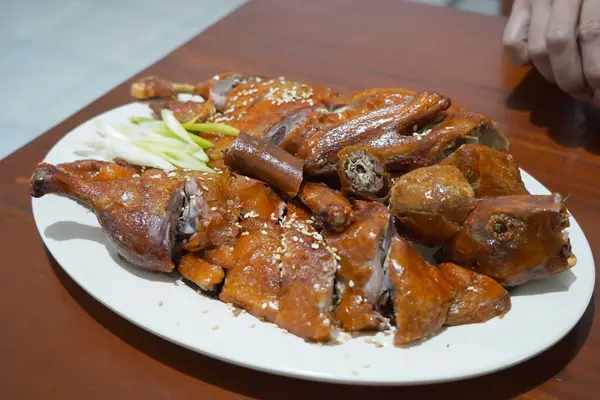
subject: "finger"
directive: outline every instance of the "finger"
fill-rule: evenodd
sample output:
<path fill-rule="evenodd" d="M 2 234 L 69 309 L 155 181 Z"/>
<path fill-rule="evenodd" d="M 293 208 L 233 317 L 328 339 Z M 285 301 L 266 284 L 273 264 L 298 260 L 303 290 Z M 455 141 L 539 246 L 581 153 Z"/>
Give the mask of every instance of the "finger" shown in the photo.
<path fill-rule="evenodd" d="M 515 0 L 510 16 L 504 31 L 503 42 L 505 48 L 510 58 L 515 64 L 524 65 L 529 61 L 527 50 L 527 42 L 529 25 L 531 13 L 530 11 L 531 7 L 530 0 Z"/>
<path fill-rule="evenodd" d="M 581 14 L 579 24 L 579 40 L 582 59 L 584 77 L 590 87 L 597 92 L 594 96 L 595 99 L 600 98 L 600 2 L 596 0 L 584 0 L 581 9 Z"/>
<path fill-rule="evenodd" d="M 557 84 L 561 89 L 570 94 L 575 94 L 588 91 L 583 76 L 581 59 L 576 36 L 576 28 L 578 24 L 581 6 L 581 0 L 567 0 L 569 1 L 558 0 L 554 1 L 550 16 L 546 37 L 548 52 L 554 76 Z"/>
<path fill-rule="evenodd" d="M 544 76 L 549 82 L 555 82 L 549 57 L 547 48 L 546 37 L 547 26 L 549 21 L 552 3 L 552 0 L 537 0 L 532 3 L 531 16 L 527 46 L 529 57 L 534 65 L 543 77 Z"/>

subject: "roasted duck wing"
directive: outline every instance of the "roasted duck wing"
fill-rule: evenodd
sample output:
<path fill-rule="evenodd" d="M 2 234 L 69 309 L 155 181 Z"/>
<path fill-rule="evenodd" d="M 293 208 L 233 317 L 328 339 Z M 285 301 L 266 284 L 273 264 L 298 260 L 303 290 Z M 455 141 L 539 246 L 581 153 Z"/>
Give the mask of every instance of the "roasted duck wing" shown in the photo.
<path fill-rule="evenodd" d="M 355 220 L 346 230 L 340 233 L 323 232 L 323 235 L 328 246 L 338 253 L 340 268 L 337 276 L 336 291 L 340 299 L 334 317 L 344 330 L 352 331 L 382 329 L 387 328 L 386 321 L 377 309 L 379 300 L 384 292 L 384 278 L 383 263 L 391 236 L 390 215 L 386 207 L 382 203 L 373 202 L 357 201 L 354 207 Z"/>
<path fill-rule="evenodd" d="M 412 171 L 395 180 L 390 199 L 391 212 L 395 215 L 406 230 L 419 242 L 429 246 L 443 244 L 460 230 L 464 220 L 475 205 L 473 190 L 459 169 L 453 166 L 445 166 L 436 165 Z"/>
<path fill-rule="evenodd" d="M 440 162 L 440 165 L 453 165 L 460 169 L 463 174 L 467 179 L 472 187 L 476 198 L 529 194 L 522 181 L 518 166 L 510 154 L 496 150 L 490 147 L 481 145 L 465 144 L 446 158 Z"/>
<path fill-rule="evenodd" d="M 511 308 L 511 303 L 509 294 L 502 286 L 492 279 L 486 276 L 464 268 L 452 263 L 442 263 L 439 267 L 439 269 L 450 284 L 454 287 L 456 294 L 450 304 L 447 317 L 445 324 L 449 326 L 466 324 L 484 322 L 492 318 L 506 314 Z"/>
<path fill-rule="evenodd" d="M 393 287 L 392 294 L 397 331 L 394 340 L 394 344 L 399 345 L 408 344 L 431 336 L 437 333 L 445 323 L 451 302 L 456 294 L 454 288 L 447 280 L 440 270 L 426 262 L 410 243 L 394 234 L 387 258 L 389 278 Z"/>
<path fill-rule="evenodd" d="M 570 241 L 563 230 L 570 225 L 563 199 L 560 195 L 533 195 L 507 196 L 480 200 L 466 219 L 458 233 L 443 246 L 443 258 L 493 278 L 504 286 L 518 285 L 530 280 L 539 279 L 568 270 L 576 264 L 576 257 L 571 251 Z"/>

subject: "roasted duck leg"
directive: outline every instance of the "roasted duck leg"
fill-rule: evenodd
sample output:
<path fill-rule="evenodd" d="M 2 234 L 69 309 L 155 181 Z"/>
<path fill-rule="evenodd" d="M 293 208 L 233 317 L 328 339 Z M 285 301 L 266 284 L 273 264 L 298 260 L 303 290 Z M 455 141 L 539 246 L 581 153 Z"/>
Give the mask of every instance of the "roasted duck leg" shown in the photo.
<path fill-rule="evenodd" d="M 184 180 L 169 179 L 163 171 L 148 171 L 135 178 L 98 181 L 81 179 L 68 174 L 51 165 L 41 163 L 32 176 L 30 192 L 33 197 L 41 197 L 50 193 L 63 194 L 78 200 L 95 211 L 100 224 L 110 241 L 122 257 L 132 264 L 144 269 L 163 272 L 170 272 L 175 268 L 171 259 L 175 241 L 176 230 L 183 200 L 182 190 L 185 184 Z"/>
<path fill-rule="evenodd" d="M 412 171 L 395 180 L 390 199 L 391 212 L 395 215 L 406 230 L 420 243 L 431 246 L 443 244 L 460 230 L 464 220 L 475 205 L 473 190 L 459 169 L 453 166 L 445 166 L 436 165 Z"/>
<path fill-rule="evenodd" d="M 499 151 L 487 146 L 470 144 L 465 144 L 449 156 L 440 162 L 440 165 L 453 165 L 460 169 L 463 174 L 467 179 L 472 187 L 476 198 L 529 194 L 522 181 L 518 166 L 511 155 L 505 152 Z"/>
<path fill-rule="evenodd" d="M 337 275 L 336 288 L 337 296 L 341 298 L 333 316 L 344 330 L 352 331 L 384 329 L 388 326 L 381 314 L 377 309 L 378 302 L 384 292 L 384 278 L 383 263 L 391 236 L 391 226 L 390 215 L 385 205 L 375 202 L 357 201 L 354 207 L 355 220 L 347 229 L 340 233 L 323 232 L 327 245 L 335 251 L 339 257 L 340 269 Z"/>
<path fill-rule="evenodd" d="M 466 219 L 458 233 L 444 245 L 442 254 L 444 260 L 448 260 L 493 278 L 504 286 L 518 285 L 530 280 L 539 279 L 568 270 L 576 264 L 576 257 L 571 251 L 571 246 L 567 234 L 563 230 L 569 226 L 569 222 L 563 199 L 559 194 L 534 196 L 527 195 L 498 197 L 480 200 Z"/>

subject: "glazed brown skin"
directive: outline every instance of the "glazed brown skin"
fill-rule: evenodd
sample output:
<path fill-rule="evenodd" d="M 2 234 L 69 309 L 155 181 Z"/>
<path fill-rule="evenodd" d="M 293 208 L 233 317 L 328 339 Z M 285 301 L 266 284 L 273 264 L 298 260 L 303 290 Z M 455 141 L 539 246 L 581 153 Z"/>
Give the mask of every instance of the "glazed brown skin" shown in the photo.
<path fill-rule="evenodd" d="M 324 242 L 316 233 L 311 225 L 302 220 L 291 217 L 284 222 L 284 233 L 281 245 L 281 258 L 282 290 L 279 302 L 279 310 L 275 322 L 279 326 L 293 334 L 311 341 L 325 342 L 331 339 L 332 329 L 332 323 L 329 313 L 332 300 L 334 279 L 336 268 L 336 264 L 333 254 L 327 250 Z"/>
<path fill-rule="evenodd" d="M 323 235 L 328 246 L 334 249 L 339 257 L 340 269 L 337 276 L 338 283 L 342 285 L 343 291 L 340 302 L 333 316 L 344 330 L 353 331 L 382 329 L 386 326 L 383 317 L 376 309 L 379 298 L 383 291 L 383 277 L 382 262 L 386 251 L 379 248 L 388 228 L 389 214 L 387 207 L 380 203 L 375 202 L 357 201 L 354 207 L 355 220 L 346 230 L 340 233 L 323 232 Z"/>
<path fill-rule="evenodd" d="M 241 215 L 251 212 L 263 218 L 277 218 L 281 217 L 285 209 L 286 205 L 273 189 L 260 181 L 240 175 L 234 175 L 232 185 L 232 190 L 235 194 L 239 203 Z"/>
<path fill-rule="evenodd" d="M 423 126 L 412 126 L 413 132 L 401 137 L 397 137 L 393 135 L 385 135 L 370 144 L 378 150 L 385 166 L 390 171 L 409 171 L 419 168 L 436 164 L 445 157 L 462 142 L 483 142 L 495 148 L 505 149 L 509 146 L 505 139 L 497 130 L 495 124 L 489 117 L 461 110 L 453 106 L 453 110 L 449 110 L 440 116 L 441 122 L 431 124 Z M 478 139 L 479 131 L 483 132 L 484 139 Z"/>
<path fill-rule="evenodd" d="M 225 276 L 224 270 L 221 266 L 210 263 L 203 259 L 201 254 L 197 253 L 188 253 L 182 256 L 177 267 L 178 272 L 185 278 L 191 281 L 202 288 L 207 289 L 222 282 Z"/>
<path fill-rule="evenodd" d="M 431 336 L 439 332 L 446 320 L 450 304 L 455 295 L 455 290 L 440 271 L 440 270 L 426 262 L 412 245 L 397 235 L 393 235 L 388 257 L 388 263 L 389 277 L 393 287 L 393 301 L 397 330 L 394 340 L 395 345 L 405 345 Z"/>
<path fill-rule="evenodd" d="M 420 92 L 406 104 L 398 104 L 387 107 L 376 109 L 369 113 L 342 123 L 312 136 L 298 152 L 298 156 L 306 160 L 306 172 L 313 175 L 335 174 L 339 151 L 348 146 L 355 145 L 370 145 L 376 148 L 388 147 L 395 143 L 408 133 L 412 134 L 413 127 L 425 125 L 429 123 L 450 106 L 449 99 L 436 93 Z"/>
<path fill-rule="evenodd" d="M 219 296 L 222 301 L 233 304 L 247 311 L 258 318 L 263 318 L 270 322 L 274 321 L 279 309 L 279 299 L 281 284 L 281 278 L 278 265 L 280 261 L 276 256 L 276 250 L 281 244 L 282 229 L 272 220 L 259 217 L 252 217 L 242 221 L 242 232 L 234 246 L 231 256 L 233 264 L 227 271 L 225 284 Z"/>
<path fill-rule="evenodd" d="M 176 222 L 179 215 L 178 211 L 182 201 L 180 192 L 184 185 L 185 178 L 174 179 L 167 177 L 163 171 L 149 170 L 135 178 L 104 181 L 87 180 L 72 176 L 49 164 L 40 163 L 33 175 L 31 181 L 30 192 L 33 197 L 40 197 L 50 193 L 62 194 L 78 200 L 94 211 L 102 228 L 110 241 L 122 257 L 135 266 L 152 271 L 171 272 L 174 266 L 170 256 L 173 247 Z M 67 170 L 71 167 L 63 165 L 63 169 Z"/>
<path fill-rule="evenodd" d="M 175 101 L 168 101 L 164 102 L 150 103 L 150 107 L 157 118 L 161 118 L 160 113 L 162 109 L 167 109 L 173 112 L 174 115 L 177 120 L 182 123 L 187 123 L 192 121 L 200 123 L 205 121 L 211 117 L 215 112 L 215 106 L 210 102 L 203 102 L 189 101 L 185 102 Z"/>
<path fill-rule="evenodd" d="M 78 161 L 56 165 L 59 170 L 73 177 L 85 180 L 100 181 L 98 182 L 120 179 L 129 179 L 139 172 L 139 170 L 126 164 L 118 164 L 113 162 L 109 162 L 93 160 L 78 160 Z"/>
<path fill-rule="evenodd" d="M 539 279 L 566 271 L 576 264 L 576 257 L 572 254 L 569 238 L 563 239 L 563 229 L 570 226 L 563 200 L 559 195 L 521 195 L 509 196 L 479 200 L 476 206 L 466 219 L 460 231 L 444 246 L 443 253 L 445 259 L 493 278 L 504 286 L 515 286 L 531 280 Z"/>
<path fill-rule="evenodd" d="M 378 151 L 368 146 L 349 146 L 340 151 L 338 155 L 339 159 L 338 164 L 338 174 L 341 184 L 341 191 L 347 196 L 359 199 L 373 201 L 386 202 L 390 194 L 391 182 L 391 177 L 385 170 L 381 157 Z"/>
<path fill-rule="evenodd" d="M 347 228 L 353 220 L 352 206 L 347 198 L 337 191 L 328 187 L 324 183 L 309 182 L 305 182 L 302 187 L 298 195 L 298 199 L 311 210 L 316 221 L 324 226 L 328 231 L 335 232 L 340 232 Z"/>
<path fill-rule="evenodd" d="M 459 169 L 453 166 L 445 166 L 435 165 L 412 171 L 395 180 L 390 199 L 391 212 L 396 216 L 403 225 L 420 243 L 431 246 L 445 243 L 460 230 L 464 220 L 475 205 L 474 194 L 470 185 Z"/>
<path fill-rule="evenodd" d="M 303 161 L 286 152 L 282 149 L 264 141 L 260 141 L 244 133 L 240 133 L 229 150 L 225 155 L 224 159 L 225 165 L 247 176 L 250 176 L 268 183 L 288 194 L 293 197 L 299 192 L 303 177 Z"/>
<path fill-rule="evenodd" d="M 456 295 L 451 302 L 449 308 L 445 325 L 450 326 L 484 322 L 492 318 L 506 314 L 511 308 L 511 301 L 508 292 L 499 284 L 491 278 L 486 276 L 464 268 L 452 263 L 442 263 L 438 267 L 449 283 L 453 286 L 456 291 Z"/>
<path fill-rule="evenodd" d="M 440 165 L 453 165 L 460 169 L 471 185 L 476 198 L 529 194 L 522 181 L 519 168 L 514 159 L 510 154 L 493 149 L 487 146 L 479 145 L 465 144 L 445 159 L 440 162 Z"/>

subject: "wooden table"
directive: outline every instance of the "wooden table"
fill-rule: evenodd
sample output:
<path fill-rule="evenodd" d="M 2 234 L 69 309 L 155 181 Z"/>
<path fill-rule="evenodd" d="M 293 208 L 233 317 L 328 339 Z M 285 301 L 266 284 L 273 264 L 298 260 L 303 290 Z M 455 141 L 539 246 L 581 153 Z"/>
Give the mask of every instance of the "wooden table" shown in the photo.
<path fill-rule="evenodd" d="M 512 142 L 512 150 L 520 164 L 551 189 L 569 195 L 569 207 L 582 226 L 594 251 L 600 254 L 600 129 L 599 118 L 542 80 L 536 73 L 515 69 L 503 58 L 501 41 L 504 19 L 391 0 L 306 0 L 300 1 L 254 0 L 139 75 L 155 74 L 183 81 L 199 81 L 221 71 L 236 70 L 328 84 L 342 91 L 398 86 L 436 90 L 450 96 L 454 102 L 495 117 Z M 506 398 L 521 395 L 526 398 L 597 398 L 600 387 L 600 327 L 592 325 L 596 313 L 593 300 L 574 330 L 553 348 L 525 363 L 502 372 L 472 380 L 429 386 L 393 388 L 344 387 L 272 376 L 223 363 L 178 347 L 129 323 L 95 301 L 68 277 L 45 250 L 31 217 L 27 183 L 36 164 L 62 135 L 87 119 L 129 101 L 127 81 L 0 163 L 0 322 L 0 397 L 7 399 L 47 398 L 130 398 L 219 399 L 249 397 L 254 398 L 367 398 L 383 396 L 427 398 Z M 20 132 L 1 132 L 1 136 Z"/>

